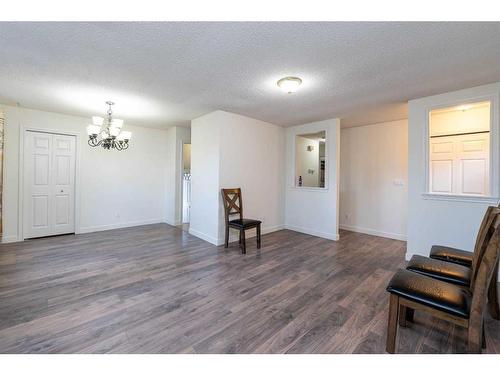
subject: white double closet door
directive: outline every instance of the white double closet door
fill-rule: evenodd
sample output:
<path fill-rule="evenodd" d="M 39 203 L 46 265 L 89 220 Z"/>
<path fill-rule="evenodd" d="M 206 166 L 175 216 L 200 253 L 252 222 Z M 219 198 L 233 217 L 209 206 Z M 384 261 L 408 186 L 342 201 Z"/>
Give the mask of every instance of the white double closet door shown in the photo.
<path fill-rule="evenodd" d="M 74 136 L 31 131 L 26 131 L 24 137 L 24 195 L 23 204 L 24 238 L 30 238 L 71 233 L 75 232 L 75 174 L 76 144 Z"/>

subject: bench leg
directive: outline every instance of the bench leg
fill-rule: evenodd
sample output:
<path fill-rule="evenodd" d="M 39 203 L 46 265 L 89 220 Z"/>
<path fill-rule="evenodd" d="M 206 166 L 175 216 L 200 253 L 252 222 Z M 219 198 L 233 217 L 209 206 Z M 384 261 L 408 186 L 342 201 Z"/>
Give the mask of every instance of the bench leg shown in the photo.
<path fill-rule="evenodd" d="M 389 309 L 388 322 L 387 334 L 386 347 L 386 351 L 391 354 L 395 353 L 396 340 L 397 332 L 398 320 L 399 300 L 399 296 L 391 294 L 390 297 Z"/>

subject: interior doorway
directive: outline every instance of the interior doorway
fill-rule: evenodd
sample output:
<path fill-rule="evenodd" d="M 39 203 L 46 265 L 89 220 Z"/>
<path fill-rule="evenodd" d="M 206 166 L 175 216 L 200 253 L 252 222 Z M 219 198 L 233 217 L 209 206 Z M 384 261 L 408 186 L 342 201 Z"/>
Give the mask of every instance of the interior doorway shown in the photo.
<path fill-rule="evenodd" d="M 182 161 L 183 168 L 182 181 L 182 229 L 188 231 L 189 227 L 190 220 L 191 198 L 191 144 L 187 143 L 183 144 L 182 156 L 183 160 Z"/>

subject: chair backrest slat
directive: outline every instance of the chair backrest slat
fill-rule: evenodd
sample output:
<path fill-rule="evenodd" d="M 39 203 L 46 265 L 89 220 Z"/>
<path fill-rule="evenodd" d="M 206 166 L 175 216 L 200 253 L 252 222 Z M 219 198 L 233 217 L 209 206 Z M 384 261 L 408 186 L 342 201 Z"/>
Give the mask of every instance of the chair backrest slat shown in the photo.
<path fill-rule="evenodd" d="M 479 270 L 491 240 L 500 225 L 500 208 L 492 207 L 488 221 L 487 228 L 484 233 L 481 247 L 474 253 L 474 257 L 473 262 L 471 279 L 470 290 L 473 291 L 475 286 L 475 282 L 477 278 Z"/>
<path fill-rule="evenodd" d="M 486 304 L 488 288 L 497 264 L 499 260 L 500 240 L 500 215 L 496 215 L 495 222 L 493 226 L 494 230 L 489 240 L 479 265 L 477 275 L 474 281 L 473 289 L 471 289 L 473 293 L 470 311 L 470 325 L 474 324 L 480 327 L 482 323 L 483 315 Z"/>
<path fill-rule="evenodd" d="M 500 208 L 491 206 L 489 206 L 486 211 L 481 223 L 476 239 L 473 255 L 471 280 L 473 281 L 475 279 L 480 262 L 488 244 L 489 240 L 493 234 L 496 227 L 494 227 L 495 221 L 497 216 L 500 212 Z"/>
<path fill-rule="evenodd" d="M 243 217 L 243 209 L 241 193 L 241 188 L 232 188 L 230 189 L 221 189 L 221 191 L 223 202 L 225 217 L 226 222 L 228 222 L 231 215 L 239 215 L 240 219 L 244 218 Z"/>

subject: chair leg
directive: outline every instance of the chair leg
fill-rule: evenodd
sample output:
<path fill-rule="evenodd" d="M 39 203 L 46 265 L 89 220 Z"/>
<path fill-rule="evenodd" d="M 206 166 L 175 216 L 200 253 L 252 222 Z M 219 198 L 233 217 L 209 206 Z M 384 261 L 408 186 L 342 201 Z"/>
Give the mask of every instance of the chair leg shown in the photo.
<path fill-rule="evenodd" d="M 500 310 L 498 296 L 498 261 L 493 272 L 493 274 L 488 290 L 488 303 L 490 314 L 495 320 L 500 320 Z"/>
<path fill-rule="evenodd" d="M 406 321 L 409 322 L 414 322 L 414 314 L 415 310 L 411 308 L 407 307 L 406 308 Z"/>
<path fill-rule="evenodd" d="M 484 323 L 483 321 L 482 332 L 482 349 L 486 349 L 486 343 L 485 334 Z"/>
<path fill-rule="evenodd" d="M 241 230 L 242 246 L 242 254 L 246 254 L 246 247 L 245 230 L 243 229 Z"/>
<path fill-rule="evenodd" d="M 399 308 L 399 314 L 398 316 L 399 326 L 404 327 L 406 327 L 406 321 L 407 311 L 408 311 L 406 306 L 400 305 Z"/>
<path fill-rule="evenodd" d="M 239 236 L 239 244 L 241 245 L 242 240 L 241 239 L 241 231 L 240 229 Z"/>
<path fill-rule="evenodd" d="M 229 226 L 226 225 L 225 232 L 225 242 L 224 247 L 227 248 L 228 248 L 229 232 Z"/>
<path fill-rule="evenodd" d="M 261 227 L 260 223 L 257 227 L 256 231 L 257 231 L 256 235 L 257 239 L 257 249 L 260 249 L 261 247 Z"/>
<path fill-rule="evenodd" d="M 395 353 L 396 340 L 397 332 L 398 320 L 399 300 L 399 296 L 391 294 L 390 297 L 389 309 L 388 322 L 387 336 L 386 345 L 386 351 L 391 354 Z"/>
<path fill-rule="evenodd" d="M 481 353 L 482 344 L 483 340 L 483 330 L 482 323 L 480 327 L 477 327 L 477 324 L 475 325 L 469 325 L 468 332 L 468 352 L 471 353 Z M 470 324 L 470 320 L 469 323 Z"/>

